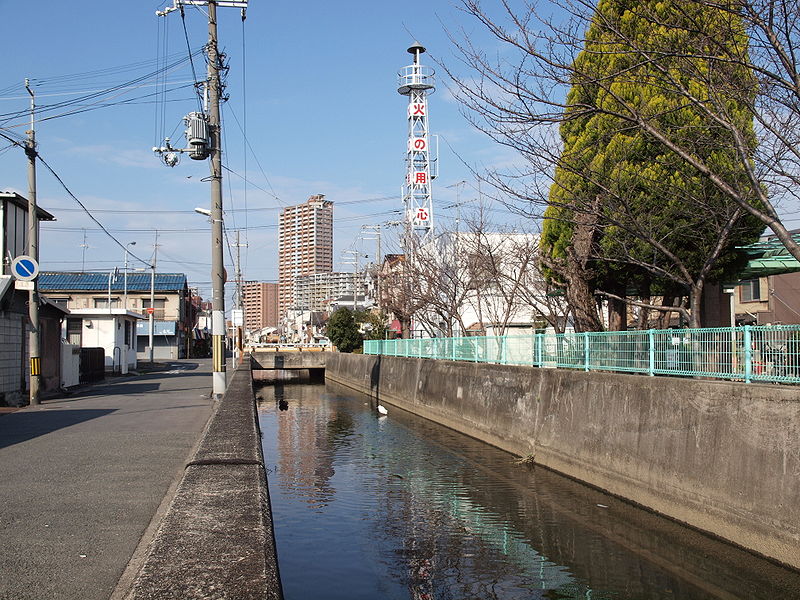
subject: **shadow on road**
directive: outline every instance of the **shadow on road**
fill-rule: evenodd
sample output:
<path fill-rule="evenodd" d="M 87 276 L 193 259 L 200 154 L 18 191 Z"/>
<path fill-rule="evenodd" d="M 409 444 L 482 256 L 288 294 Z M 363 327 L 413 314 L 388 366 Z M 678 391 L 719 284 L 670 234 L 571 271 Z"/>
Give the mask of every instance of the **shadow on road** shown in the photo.
<path fill-rule="evenodd" d="M 126 395 L 133 394 L 141 394 L 160 390 L 160 384 L 156 383 L 135 383 L 131 380 L 128 380 L 123 390 L 118 389 L 117 386 L 110 386 L 105 384 L 83 390 L 75 394 L 71 399 L 76 400 L 92 397 L 108 395 L 118 395 L 122 393 Z"/>
<path fill-rule="evenodd" d="M 25 441 L 68 427 L 113 413 L 116 409 L 78 409 L 70 410 L 24 411 L 0 416 L 0 449 Z"/>

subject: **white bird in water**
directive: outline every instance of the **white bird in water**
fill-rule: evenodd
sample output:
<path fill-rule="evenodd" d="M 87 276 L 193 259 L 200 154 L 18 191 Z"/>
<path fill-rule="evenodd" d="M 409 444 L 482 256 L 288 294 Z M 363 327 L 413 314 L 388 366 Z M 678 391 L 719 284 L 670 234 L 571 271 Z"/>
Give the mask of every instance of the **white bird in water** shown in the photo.
<path fill-rule="evenodd" d="M 382 405 L 378 404 L 377 406 L 377 410 L 379 414 L 383 415 L 387 415 L 388 414 L 388 410 Z"/>

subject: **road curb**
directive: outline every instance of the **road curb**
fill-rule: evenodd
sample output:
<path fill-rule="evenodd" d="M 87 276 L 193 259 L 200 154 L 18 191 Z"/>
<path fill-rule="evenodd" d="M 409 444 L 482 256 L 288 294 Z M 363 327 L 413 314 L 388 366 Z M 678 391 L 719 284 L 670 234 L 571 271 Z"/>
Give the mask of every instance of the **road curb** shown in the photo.
<path fill-rule="evenodd" d="M 225 394 L 216 407 L 196 452 L 187 464 L 173 497 L 147 550 L 147 554 L 125 600 L 178 599 L 283 599 L 278 571 L 268 491 L 249 363 L 234 370 Z"/>

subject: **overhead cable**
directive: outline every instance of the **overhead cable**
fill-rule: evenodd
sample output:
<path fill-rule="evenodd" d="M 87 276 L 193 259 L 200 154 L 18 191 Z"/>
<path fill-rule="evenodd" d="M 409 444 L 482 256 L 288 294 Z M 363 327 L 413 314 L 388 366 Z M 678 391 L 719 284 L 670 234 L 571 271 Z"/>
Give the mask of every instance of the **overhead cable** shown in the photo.
<path fill-rule="evenodd" d="M 50 172 L 69 195 L 83 208 L 86 213 L 100 228 L 104 232 L 121 248 L 126 251 L 127 254 L 149 267 L 150 263 L 142 259 L 130 251 L 127 246 L 123 244 L 105 228 L 103 224 L 99 221 L 71 191 L 66 185 L 60 177 L 41 156 L 37 152 L 37 158 Z"/>

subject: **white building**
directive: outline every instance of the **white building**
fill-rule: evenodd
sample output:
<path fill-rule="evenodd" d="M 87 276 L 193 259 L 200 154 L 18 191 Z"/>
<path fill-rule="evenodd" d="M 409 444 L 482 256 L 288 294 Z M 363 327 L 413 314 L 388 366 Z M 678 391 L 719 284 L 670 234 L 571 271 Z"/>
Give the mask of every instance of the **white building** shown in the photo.
<path fill-rule="evenodd" d="M 143 319 L 142 315 L 120 308 L 109 309 L 72 309 L 67 320 L 67 330 L 66 335 L 73 344 L 86 348 L 102 347 L 105 352 L 105 371 L 125 373 L 137 368 L 136 337 L 136 325 L 138 320 Z"/>
<path fill-rule="evenodd" d="M 463 232 L 444 234 L 418 251 L 416 262 L 411 264 L 409 269 L 422 297 L 432 297 L 435 293 L 442 302 L 437 315 L 430 310 L 417 312 L 411 329 L 424 330 L 430 335 L 446 335 L 447 325 L 442 320 L 442 313 L 451 312 L 453 335 L 471 334 L 498 335 L 517 330 L 529 330 L 543 325 L 542 315 L 551 310 L 547 305 L 546 286 L 535 264 L 538 248 L 538 235 L 510 232 L 487 233 Z"/>
<path fill-rule="evenodd" d="M 364 294 L 365 285 L 361 277 L 351 272 L 325 272 L 296 277 L 294 284 L 294 304 L 293 308 L 314 311 L 326 311 L 332 300 L 348 294 L 352 295 L 358 282 L 358 293 Z"/>

